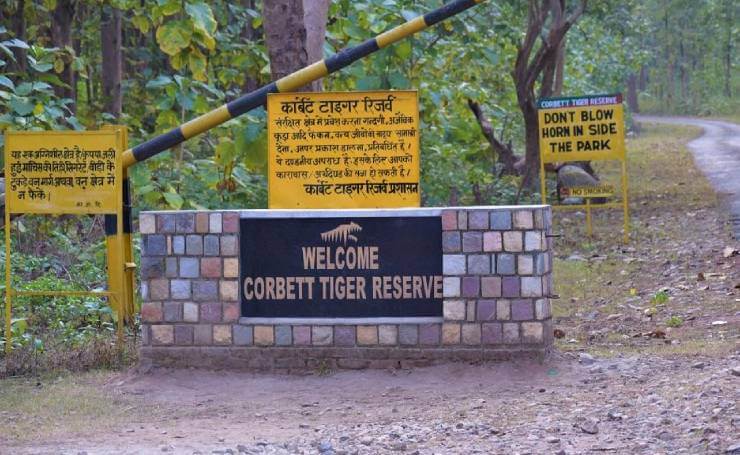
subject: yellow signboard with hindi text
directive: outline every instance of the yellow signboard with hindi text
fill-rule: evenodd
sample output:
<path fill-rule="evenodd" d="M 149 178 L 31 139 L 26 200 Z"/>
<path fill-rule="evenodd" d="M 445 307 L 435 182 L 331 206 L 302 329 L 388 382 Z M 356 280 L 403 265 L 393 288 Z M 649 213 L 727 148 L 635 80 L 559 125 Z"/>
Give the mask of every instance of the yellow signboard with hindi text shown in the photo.
<path fill-rule="evenodd" d="M 123 346 L 123 324 L 125 315 L 133 315 L 133 295 L 132 280 L 126 280 L 132 274 L 126 271 L 130 264 L 123 264 L 124 258 L 130 258 L 130 234 L 124 234 L 122 153 L 127 148 L 127 133 L 125 127 L 111 126 L 101 131 L 4 131 L 5 182 L 5 350 L 8 354 L 12 347 L 12 302 L 16 297 L 31 296 L 92 296 L 108 298 L 110 304 L 118 314 L 117 327 L 119 346 Z M 14 288 L 12 279 L 11 214 L 70 215 L 106 214 L 106 245 L 108 252 L 108 291 L 61 290 L 27 290 Z"/>
<path fill-rule="evenodd" d="M 268 207 L 297 209 L 418 207 L 420 203 L 419 121 L 417 91 L 374 91 L 370 92 L 272 93 L 268 95 Z"/>
<path fill-rule="evenodd" d="M 86 214 L 117 213 L 121 198 L 122 170 L 120 163 L 121 154 L 124 148 L 124 132 L 117 130 L 109 130 L 80 132 L 74 131 L 21 132 L 9 131 L 5 132 L 5 158 L 6 202 L 7 210 L 14 213 L 57 214 Z"/>

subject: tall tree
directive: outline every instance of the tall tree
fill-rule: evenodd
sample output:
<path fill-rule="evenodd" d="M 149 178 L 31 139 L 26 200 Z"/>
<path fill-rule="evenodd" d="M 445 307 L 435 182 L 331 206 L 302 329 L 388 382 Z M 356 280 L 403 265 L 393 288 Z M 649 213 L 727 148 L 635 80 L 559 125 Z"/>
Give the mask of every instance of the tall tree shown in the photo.
<path fill-rule="evenodd" d="M 57 0 L 56 6 L 52 12 L 52 19 L 51 30 L 52 44 L 57 48 L 66 50 L 66 57 L 63 62 L 63 67 L 59 75 L 62 82 L 66 85 L 64 86 L 55 87 L 55 91 L 58 96 L 71 99 L 72 103 L 69 106 L 73 112 L 76 112 L 76 76 L 72 65 L 73 55 L 73 46 L 72 33 L 74 22 L 75 8 L 76 4 L 75 0 Z"/>
<path fill-rule="evenodd" d="M 724 93 L 729 99 L 733 96 L 731 84 L 732 77 L 733 55 L 733 46 L 734 42 L 733 35 L 733 30 L 737 25 L 734 18 L 734 13 L 737 6 L 734 0 L 725 0 L 722 7 L 725 18 L 725 25 L 726 29 L 724 32 L 726 37 L 726 41 L 724 45 L 724 54 L 723 58 L 724 74 Z"/>
<path fill-rule="evenodd" d="M 122 77 L 121 10 L 104 4 L 101 8 L 101 27 L 102 73 L 102 93 L 104 105 L 103 110 L 118 119 L 122 110 L 122 92 L 121 81 Z"/>
<path fill-rule="evenodd" d="M 241 35 L 247 42 L 254 42 L 261 33 L 261 30 L 259 30 L 253 26 L 253 21 L 248 20 L 242 30 Z M 245 74 L 244 83 L 241 90 L 246 93 L 251 92 L 259 88 L 259 84 L 254 74 L 248 72 Z M 255 0 L 242 0 L 244 6 L 250 9 L 255 9 Z"/>
<path fill-rule="evenodd" d="M 558 58 L 565 35 L 582 14 L 587 4 L 587 0 L 580 0 L 577 7 L 568 14 L 566 0 L 529 0 L 527 29 L 524 38 L 517 47 L 517 55 L 512 75 L 514 81 L 518 104 L 523 116 L 525 131 L 525 154 L 524 185 L 531 188 L 537 185 L 539 166 L 539 144 L 538 119 L 536 106 L 535 85 L 542 76 L 539 97 L 551 96 L 553 92 L 553 80 L 558 64 Z"/>
<path fill-rule="evenodd" d="M 25 6 L 25 0 L 19 0 L 16 6 L 15 11 L 11 16 L 12 29 L 15 35 L 15 38 L 24 41 L 27 39 L 26 35 Z M 12 49 L 15 57 L 14 69 L 21 73 L 26 71 L 27 65 L 27 50 L 23 47 L 16 47 Z"/>
<path fill-rule="evenodd" d="M 285 76 L 290 73 L 322 58 L 328 12 L 329 0 L 274 0 L 264 2 L 263 8 L 265 39 L 269 55 L 272 78 L 277 79 Z M 307 85 L 304 90 L 320 91 L 322 87 L 322 81 L 318 80 Z"/>

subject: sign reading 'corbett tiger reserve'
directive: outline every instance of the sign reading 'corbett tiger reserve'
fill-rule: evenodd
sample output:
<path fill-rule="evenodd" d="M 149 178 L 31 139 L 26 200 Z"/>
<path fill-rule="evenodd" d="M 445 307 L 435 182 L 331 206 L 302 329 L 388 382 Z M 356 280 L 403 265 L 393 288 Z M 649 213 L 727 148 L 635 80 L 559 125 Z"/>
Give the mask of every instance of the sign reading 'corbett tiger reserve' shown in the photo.
<path fill-rule="evenodd" d="M 420 203 L 418 100 L 416 91 L 376 91 L 370 92 L 274 93 L 268 95 L 268 208 L 365 208 L 418 207 Z"/>
<path fill-rule="evenodd" d="M 561 98 L 546 98 L 538 101 L 539 136 L 540 152 L 543 162 L 557 162 L 624 159 L 625 152 L 623 111 L 621 94 Z"/>
<path fill-rule="evenodd" d="M 442 309 L 443 284 L 441 250 L 441 220 L 439 216 L 417 217 L 296 218 L 245 218 L 240 220 L 241 240 L 241 294 L 242 316 L 253 317 L 411 317 L 440 316 Z"/>

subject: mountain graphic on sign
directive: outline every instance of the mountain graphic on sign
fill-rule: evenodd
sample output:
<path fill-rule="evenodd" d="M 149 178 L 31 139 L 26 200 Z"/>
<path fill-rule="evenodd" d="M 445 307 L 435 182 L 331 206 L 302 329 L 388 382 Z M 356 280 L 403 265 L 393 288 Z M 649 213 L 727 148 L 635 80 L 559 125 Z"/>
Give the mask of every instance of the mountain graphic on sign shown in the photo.
<path fill-rule="evenodd" d="M 345 246 L 348 240 L 352 240 L 354 242 L 358 241 L 357 237 L 351 234 L 362 231 L 362 227 L 353 222 L 342 224 L 333 229 L 320 234 L 323 241 L 330 242 L 342 242 Z"/>

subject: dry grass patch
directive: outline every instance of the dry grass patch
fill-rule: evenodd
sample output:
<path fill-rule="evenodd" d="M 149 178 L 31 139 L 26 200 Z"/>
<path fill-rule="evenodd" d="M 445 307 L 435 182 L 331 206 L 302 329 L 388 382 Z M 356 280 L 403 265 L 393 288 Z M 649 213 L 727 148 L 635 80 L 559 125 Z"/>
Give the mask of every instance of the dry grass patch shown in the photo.
<path fill-rule="evenodd" d="M 0 414 L 4 423 L 0 427 L 0 441 L 19 442 L 60 438 L 68 439 L 74 434 L 97 434 L 130 425 L 132 419 L 140 418 L 141 410 L 145 409 L 143 404 L 134 398 L 122 395 L 105 384 L 115 377 L 117 373 L 97 371 L 93 372 L 62 375 L 54 378 L 9 378 L 0 381 Z M 146 404 L 147 413 L 151 417 L 158 412 L 154 404 Z"/>

